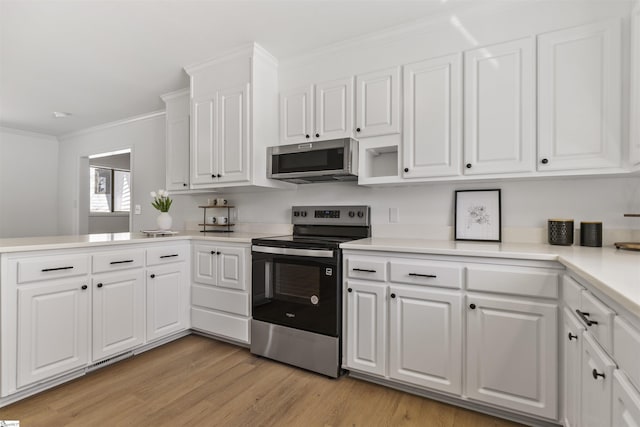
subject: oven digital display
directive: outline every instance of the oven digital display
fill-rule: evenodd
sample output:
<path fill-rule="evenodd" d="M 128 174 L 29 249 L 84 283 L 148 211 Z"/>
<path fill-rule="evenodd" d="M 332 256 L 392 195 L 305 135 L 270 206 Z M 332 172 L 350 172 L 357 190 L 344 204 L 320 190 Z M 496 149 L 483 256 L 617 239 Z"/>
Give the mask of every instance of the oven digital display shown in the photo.
<path fill-rule="evenodd" d="M 315 218 L 340 218 L 340 210 L 315 210 Z"/>

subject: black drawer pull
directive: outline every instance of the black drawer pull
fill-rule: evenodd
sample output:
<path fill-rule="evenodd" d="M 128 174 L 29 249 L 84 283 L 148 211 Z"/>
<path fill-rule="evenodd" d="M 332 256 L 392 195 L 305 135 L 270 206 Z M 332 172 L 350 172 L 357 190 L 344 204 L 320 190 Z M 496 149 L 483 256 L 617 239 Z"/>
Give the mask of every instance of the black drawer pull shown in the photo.
<path fill-rule="evenodd" d="M 98 288 L 102 288 L 103 287 L 103 283 L 98 283 L 97 286 Z"/>
<path fill-rule="evenodd" d="M 180 255 L 178 254 L 173 254 L 169 255 L 164 255 L 160 256 L 160 259 L 175 257 L 177 257 Z"/>
<path fill-rule="evenodd" d="M 573 334 L 570 332 L 569 331 L 568 336 L 569 341 L 570 341 L 574 339 L 578 340 L 578 336 Z"/>
<path fill-rule="evenodd" d="M 110 262 L 111 265 L 118 264 L 131 263 L 135 261 L 133 260 L 124 260 L 120 261 L 114 261 Z"/>
<path fill-rule="evenodd" d="M 599 323 L 596 321 L 588 319 L 588 316 L 591 314 L 587 312 L 583 312 L 578 309 L 576 309 L 576 312 L 581 319 L 587 324 L 587 326 L 597 325 Z"/>
<path fill-rule="evenodd" d="M 351 270 L 355 271 L 371 273 L 375 273 L 376 271 L 377 270 L 367 269 L 354 268 Z"/>
<path fill-rule="evenodd" d="M 155 274 L 151 274 L 150 277 L 151 279 L 152 277 L 152 279 L 156 277 Z"/>
<path fill-rule="evenodd" d="M 601 378 L 605 379 L 605 373 L 598 373 L 596 369 L 595 368 L 592 370 L 592 374 L 593 378 L 597 380 L 598 378 L 599 377 L 603 377 Z"/>
<path fill-rule="evenodd" d="M 350 294 L 352 292 L 352 288 L 348 288 L 347 290 Z"/>
<path fill-rule="evenodd" d="M 472 303 L 469 305 L 470 310 L 471 309 L 476 309 L 476 304 Z"/>
<path fill-rule="evenodd" d="M 81 288 L 83 290 L 85 290 L 89 287 L 86 285 L 82 285 Z"/>
<path fill-rule="evenodd" d="M 391 293 L 390 296 L 393 300 L 394 299 L 396 298 L 396 294 L 395 293 Z"/>
<path fill-rule="evenodd" d="M 409 276 L 425 277 L 428 278 L 434 278 L 438 277 L 436 275 L 428 274 L 412 273 L 408 273 Z"/>
<path fill-rule="evenodd" d="M 67 270 L 72 269 L 75 267 L 73 266 L 66 266 L 66 267 L 48 268 L 43 269 L 40 271 L 45 272 L 56 271 L 63 270 Z"/>

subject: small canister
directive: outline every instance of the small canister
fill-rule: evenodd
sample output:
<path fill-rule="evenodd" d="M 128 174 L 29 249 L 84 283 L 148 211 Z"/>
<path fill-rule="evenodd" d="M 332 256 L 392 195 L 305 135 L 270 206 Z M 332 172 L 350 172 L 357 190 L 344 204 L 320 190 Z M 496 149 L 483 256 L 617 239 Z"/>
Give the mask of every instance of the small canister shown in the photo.
<path fill-rule="evenodd" d="M 580 246 L 597 247 L 602 247 L 602 222 L 580 222 Z"/>
<path fill-rule="evenodd" d="M 573 244 L 574 238 L 574 219 L 548 219 L 548 242 L 552 245 L 560 245 L 569 246 Z"/>

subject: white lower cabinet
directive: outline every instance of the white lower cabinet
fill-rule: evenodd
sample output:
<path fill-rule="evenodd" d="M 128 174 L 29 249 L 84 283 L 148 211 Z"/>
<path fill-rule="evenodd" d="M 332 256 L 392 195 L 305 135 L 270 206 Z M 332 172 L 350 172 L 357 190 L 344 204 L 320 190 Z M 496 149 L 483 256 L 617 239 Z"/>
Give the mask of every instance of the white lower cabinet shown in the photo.
<path fill-rule="evenodd" d="M 466 393 L 470 398 L 547 418 L 556 419 L 557 411 L 557 305 L 505 297 L 499 297 L 477 294 L 467 294 L 467 372 Z"/>
<path fill-rule="evenodd" d="M 625 375 L 621 370 L 614 370 L 613 387 L 612 422 L 613 427 L 636 427 L 640 426 L 640 392 L 634 388 Z"/>
<path fill-rule="evenodd" d="M 459 291 L 434 290 L 421 287 L 391 286 L 389 306 L 389 341 L 389 377 L 416 385 L 460 395 L 462 386 L 462 315 L 461 311 L 462 297 Z"/>
<path fill-rule="evenodd" d="M 146 281 L 146 337 L 148 342 L 188 328 L 188 309 L 189 305 L 188 296 L 189 289 L 187 277 L 186 266 L 184 262 L 174 264 L 155 266 L 148 269 Z"/>
<path fill-rule="evenodd" d="M 563 362 L 562 366 L 565 391 L 563 401 L 564 405 L 563 422 L 566 427 L 576 427 L 581 425 L 580 418 L 581 367 L 582 347 L 583 338 L 582 334 L 585 329 L 573 313 L 567 307 L 563 311 L 563 328 L 561 336 L 561 341 L 564 347 Z"/>
<path fill-rule="evenodd" d="M 88 287 L 88 277 L 65 278 L 22 286 L 17 289 L 17 300 L 18 304 L 17 317 L 17 387 L 21 387 L 41 381 L 87 365 L 89 358 L 89 338 L 90 313 L 89 308 L 91 291 Z M 3 390 L 3 396 L 7 394 Z"/>
<path fill-rule="evenodd" d="M 580 404 L 581 412 L 580 418 L 582 427 L 599 427 L 611 425 L 611 402 L 613 378 L 613 372 L 615 368 L 615 364 L 601 348 L 589 332 L 583 332 L 581 371 L 581 400 Z"/>
<path fill-rule="evenodd" d="M 142 344 L 144 340 L 144 281 L 143 270 L 127 271 L 97 275 L 92 278 L 92 290 L 93 294 L 92 303 L 93 332 L 92 337 L 92 360 L 97 361 L 128 350 Z"/>

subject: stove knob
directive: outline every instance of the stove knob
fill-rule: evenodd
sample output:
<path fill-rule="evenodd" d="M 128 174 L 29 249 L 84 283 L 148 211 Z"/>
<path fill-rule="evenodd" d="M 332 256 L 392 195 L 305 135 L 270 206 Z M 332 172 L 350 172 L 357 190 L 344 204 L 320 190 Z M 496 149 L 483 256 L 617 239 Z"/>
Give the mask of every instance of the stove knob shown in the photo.
<path fill-rule="evenodd" d="M 361 211 L 357 211 L 359 212 L 357 214 L 359 218 L 362 218 L 364 215 L 365 214 Z"/>
<path fill-rule="evenodd" d="M 300 213 L 302 217 L 306 217 L 307 216 L 307 212 L 305 211 L 303 211 Z"/>
<path fill-rule="evenodd" d="M 348 214 L 349 217 L 353 218 L 355 216 L 355 212 L 351 211 L 349 211 Z"/>
<path fill-rule="evenodd" d="M 297 217 L 301 214 L 297 211 L 294 211 L 293 213 L 294 217 Z"/>

